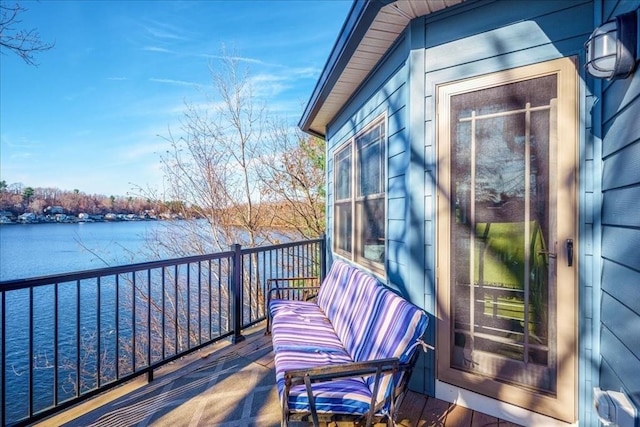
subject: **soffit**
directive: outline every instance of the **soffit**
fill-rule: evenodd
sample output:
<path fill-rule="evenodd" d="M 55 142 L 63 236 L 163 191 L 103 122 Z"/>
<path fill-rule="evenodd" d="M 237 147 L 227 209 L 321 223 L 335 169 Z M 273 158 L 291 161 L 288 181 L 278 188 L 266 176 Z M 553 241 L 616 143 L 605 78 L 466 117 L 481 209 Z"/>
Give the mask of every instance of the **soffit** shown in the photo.
<path fill-rule="evenodd" d="M 412 19 L 427 15 L 460 3 L 465 0 L 399 0 L 383 5 L 386 2 L 367 1 L 365 8 L 379 8 L 371 21 L 357 22 L 353 27 L 360 25 L 361 29 L 351 28 L 345 24 L 340 39 L 345 32 L 351 33 L 344 45 L 336 45 L 330 58 L 335 57 L 336 50 L 350 45 L 356 48 L 350 52 L 344 52 L 349 56 L 345 66 L 339 67 L 331 61 L 327 63 L 316 88 L 299 124 L 303 131 L 323 137 L 326 135 L 326 126 L 333 119 L 404 30 Z M 351 19 L 347 17 L 347 24 Z M 350 13 L 354 13 L 355 7 Z"/>

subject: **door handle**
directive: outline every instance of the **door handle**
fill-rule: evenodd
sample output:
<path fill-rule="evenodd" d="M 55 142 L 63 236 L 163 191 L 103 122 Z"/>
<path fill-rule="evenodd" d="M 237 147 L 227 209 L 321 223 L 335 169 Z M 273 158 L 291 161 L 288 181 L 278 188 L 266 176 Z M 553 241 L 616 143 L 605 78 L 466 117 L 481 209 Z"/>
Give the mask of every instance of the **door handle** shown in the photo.
<path fill-rule="evenodd" d="M 568 266 L 571 267 L 573 264 L 574 248 L 573 243 L 573 239 L 567 239 L 566 243 L 567 257 Z"/>

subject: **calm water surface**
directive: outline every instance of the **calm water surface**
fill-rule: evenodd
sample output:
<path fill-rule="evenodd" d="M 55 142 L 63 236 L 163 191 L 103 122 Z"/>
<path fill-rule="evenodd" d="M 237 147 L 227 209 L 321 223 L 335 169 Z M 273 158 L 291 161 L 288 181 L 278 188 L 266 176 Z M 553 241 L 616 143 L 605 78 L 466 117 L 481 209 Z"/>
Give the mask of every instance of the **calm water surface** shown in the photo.
<path fill-rule="evenodd" d="M 65 224 L 16 224 L 0 226 L 0 281 L 78 271 L 146 261 L 141 250 L 145 244 L 147 233 L 164 224 L 154 221 L 136 221 L 134 222 L 108 222 Z"/>
<path fill-rule="evenodd" d="M 74 369 L 65 371 L 65 360 L 74 361 L 78 340 L 90 338 L 96 315 L 95 309 L 96 289 L 88 284 L 78 293 L 75 283 L 60 285 L 56 309 L 53 303 L 53 286 L 41 286 L 33 290 L 33 310 L 29 306 L 30 297 L 27 289 L 7 292 L 5 296 L 5 342 L 0 344 L 5 355 L 4 380 L 6 398 L 5 417 L 11 423 L 28 415 L 29 359 L 30 324 L 34 326 L 33 335 L 33 363 L 34 411 L 42 410 L 53 404 L 53 370 L 50 365 L 57 351 L 63 366 L 57 369 L 59 373 L 73 376 Z M 0 226 L 0 281 L 43 276 L 148 261 L 147 237 L 160 227 L 170 226 L 167 222 L 145 221 L 132 222 L 61 224 L 16 224 Z M 106 337 L 110 336 L 108 330 L 115 328 L 113 319 L 109 320 L 109 314 L 114 319 L 113 292 L 107 292 L 114 287 L 104 282 L 102 289 L 104 293 L 101 331 Z M 59 382 L 58 395 L 62 400 L 73 396 L 73 389 L 63 376 Z M 54 348 L 52 324 L 56 310 L 59 318 L 59 348 Z M 81 338 L 76 331 L 76 316 L 81 317 Z M 76 297 L 82 299 L 80 312 L 76 307 Z M 88 366 L 95 362 L 89 357 Z"/>

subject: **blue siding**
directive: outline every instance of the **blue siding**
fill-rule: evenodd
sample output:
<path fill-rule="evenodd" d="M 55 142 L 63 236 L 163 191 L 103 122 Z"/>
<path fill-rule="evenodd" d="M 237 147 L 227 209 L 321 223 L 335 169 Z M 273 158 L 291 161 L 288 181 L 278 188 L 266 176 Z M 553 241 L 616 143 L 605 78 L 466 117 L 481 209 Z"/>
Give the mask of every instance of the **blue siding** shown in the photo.
<path fill-rule="evenodd" d="M 640 407 L 640 308 L 640 122 L 640 70 L 632 78 L 603 83 L 598 93 L 601 99 L 602 130 L 601 134 L 603 167 L 602 184 L 602 257 L 603 261 L 602 276 L 601 344 L 600 385 L 604 389 L 623 390 L 630 395 L 636 406 Z M 640 7 L 640 0 L 627 1 L 604 1 L 601 11 L 603 22 L 617 15 Z"/>

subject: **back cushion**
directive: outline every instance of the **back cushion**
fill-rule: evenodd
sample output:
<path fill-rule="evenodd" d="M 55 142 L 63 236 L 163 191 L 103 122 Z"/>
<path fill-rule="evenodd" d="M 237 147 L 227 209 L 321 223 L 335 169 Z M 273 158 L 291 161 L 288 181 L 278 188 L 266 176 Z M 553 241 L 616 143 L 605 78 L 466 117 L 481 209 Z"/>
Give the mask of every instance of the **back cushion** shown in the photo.
<path fill-rule="evenodd" d="M 328 317 L 331 317 L 331 313 L 336 311 L 335 307 L 331 308 L 335 300 L 340 298 L 344 292 L 346 282 L 354 270 L 352 266 L 342 261 L 336 260 L 333 263 L 331 268 L 324 279 L 318 292 L 317 302 L 320 307 Z"/>
<path fill-rule="evenodd" d="M 363 356 L 363 351 L 367 346 L 367 336 L 376 315 L 380 297 L 384 289 L 375 278 L 344 262 L 336 261 L 332 267 L 331 272 L 336 269 L 331 281 L 327 281 L 322 285 L 318 299 L 318 303 L 331 322 L 335 331 L 354 361 L 360 361 L 367 360 L 366 355 Z"/>
<path fill-rule="evenodd" d="M 345 285 L 345 298 L 341 298 L 339 307 L 330 319 L 338 336 L 354 361 L 368 360 L 362 354 L 367 345 L 367 340 L 376 312 L 376 308 L 383 289 L 376 279 L 358 270 L 354 269 Z"/>

